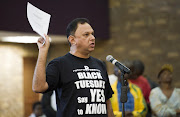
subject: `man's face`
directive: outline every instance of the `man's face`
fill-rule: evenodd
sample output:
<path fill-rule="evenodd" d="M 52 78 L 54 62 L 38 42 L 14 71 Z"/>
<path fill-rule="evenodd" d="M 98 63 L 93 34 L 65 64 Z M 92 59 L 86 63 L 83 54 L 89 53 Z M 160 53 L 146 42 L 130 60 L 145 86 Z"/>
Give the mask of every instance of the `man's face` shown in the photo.
<path fill-rule="evenodd" d="M 74 35 L 77 49 L 77 51 L 85 53 L 89 53 L 93 51 L 95 47 L 95 42 L 94 31 L 91 26 L 87 23 L 83 24 L 78 24 L 76 31 Z"/>

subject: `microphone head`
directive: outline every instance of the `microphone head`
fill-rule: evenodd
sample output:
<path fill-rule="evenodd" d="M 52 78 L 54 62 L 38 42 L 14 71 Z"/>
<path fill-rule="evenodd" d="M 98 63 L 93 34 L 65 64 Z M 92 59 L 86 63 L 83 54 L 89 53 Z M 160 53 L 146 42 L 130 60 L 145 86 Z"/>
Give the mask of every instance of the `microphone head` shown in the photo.
<path fill-rule="evenodd" d="M 112 55 L 108 55 L 106 58 L 106 61 L 111 62 L 109 61 L 114 58 L 113 57 Z"/>

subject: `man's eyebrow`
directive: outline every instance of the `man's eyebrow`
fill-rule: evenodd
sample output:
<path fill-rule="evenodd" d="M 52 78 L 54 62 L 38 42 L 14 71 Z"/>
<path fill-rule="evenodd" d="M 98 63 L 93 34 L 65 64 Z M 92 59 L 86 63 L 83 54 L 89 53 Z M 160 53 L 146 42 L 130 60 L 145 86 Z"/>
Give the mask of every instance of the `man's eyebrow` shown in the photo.
<path fill-rule="evenodd" d="M 89 31 L 86 31 L 82 33 L 90 33 L 94 34 L 94 31 L 90 32 Z"/>

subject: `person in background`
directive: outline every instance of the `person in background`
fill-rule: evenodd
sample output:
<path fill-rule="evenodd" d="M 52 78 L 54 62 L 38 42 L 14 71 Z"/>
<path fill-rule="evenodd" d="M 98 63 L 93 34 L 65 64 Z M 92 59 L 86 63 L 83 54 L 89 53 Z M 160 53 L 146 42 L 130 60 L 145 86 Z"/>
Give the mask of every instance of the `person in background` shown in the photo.
<path fill-rule="evenodd" d="M 173 78 L 172 73 L 173 73 L 173 69 L 172 65 L 168 64 L 166 64 L 162 66 L 162 68 L 158 74 L 159 86 L 151 90 L 150 95 L 150 105 L 154 114 L 159 117 L 179 117 L 180 115 L 180 88 L 177 88 L 173 87 L 172 82 Z"/>
<path fill-rule="evenodd" d="M 125 74 L 123 78 L 127 80 L 127 84 L 129 88 L 129 89 L 127 93 L 128 100 L 127 101 L 125 104 L 125 116 L 130 117 L 145 117 L 147 112 L 147 106 L 140 88 L 137 86 L 131 83 L 128 79 L 134 75 L 134 67 L 132 63 L 132 61 L 124 61 L 123 64 L 129 68 L 130 68 L 131 72 L 130 74 Z M 114 67 L 114 73 L 117 77 L 117 79 L 115 83 L 111 85 L 114 92 L 114 93 L 111 99 L 112 107 L 113 107 L 113 111 L 116 117 L 121 117 L 122 115 L 122 104 L 120 100 L 121 92 L 121 82 L 122 82 L 120 70 L 116 67 Z"/>
<path fill-rule="evenodd" d="M 144 70 L 145 68 L 143 62 L 140 60 L 134 60 L 133 63 L 134 68 L 134 72 L 135 74 L 131 77 L 130 77 L 129 81 L 134 84 L 141 88 L 144 98 L 146 101 L 146 102 L 148 109 L 147 117 L 151 117 L 151 109 L 149 103 L 149 97 L 151 89 L 150 84 L 149 84 L 147 79 L 143 76 Z"/>
<path fill-rule="evenodd" d="M 114 73 L 109 75 L 108 74 L 109 80 L 111 85 L 115 83 L 117 81 L 117 77 Z"/>
<path fill-rule="evenodd" d="M 37 101 L 39 102 L 35 102 L 32 107 L 33 113 L 28 117 L 47 117 L 43 114 L 41 102 Z"/>
<path fill-rule="evenodd" d="M 55 96 L 54 95 L 56 94 L 52 93 L 55 91 L 49 91 L 51 92 L 44 93 L 41 100 L 42 105 L 42 109 L 44 113 L 47 117 L 56 117 L 56 111 L 57 113 L 56 104 L 52 102 L 56 101 L 55 100 Z"/>
<path fill-rule="evenodd" d="M 141 88 L 141 89 L 143 93 L 143 95 L 148 105 L 149 101 L 149 96 L 151 89 L 149 84 L 147 80 L 143 75 L 144 69 L 144 65 L 142 61 L 138 60 L 134 60 L 133 62 L 134 70 L 135 75 L 134 73 L 133 77 L 130 78 L 129 81 L 134 84 Z"/>

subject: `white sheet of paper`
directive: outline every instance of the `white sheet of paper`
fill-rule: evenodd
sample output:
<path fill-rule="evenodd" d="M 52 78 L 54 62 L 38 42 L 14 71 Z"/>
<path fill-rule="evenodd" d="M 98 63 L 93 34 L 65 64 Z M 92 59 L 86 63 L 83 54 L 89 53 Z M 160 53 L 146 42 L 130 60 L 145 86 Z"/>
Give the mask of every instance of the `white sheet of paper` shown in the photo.
<path fill-rule="evenodd" d="M 51 15 L 41 10 L 34 6 L 30 3 L 28 1 L 27 6 L 27 17 L 30 24 L 33 30 L 34 31 L 44 38 L 45 39 L 46 39 L 44 35 L 45 33 L 47 36 L 49 25 Z"/>

